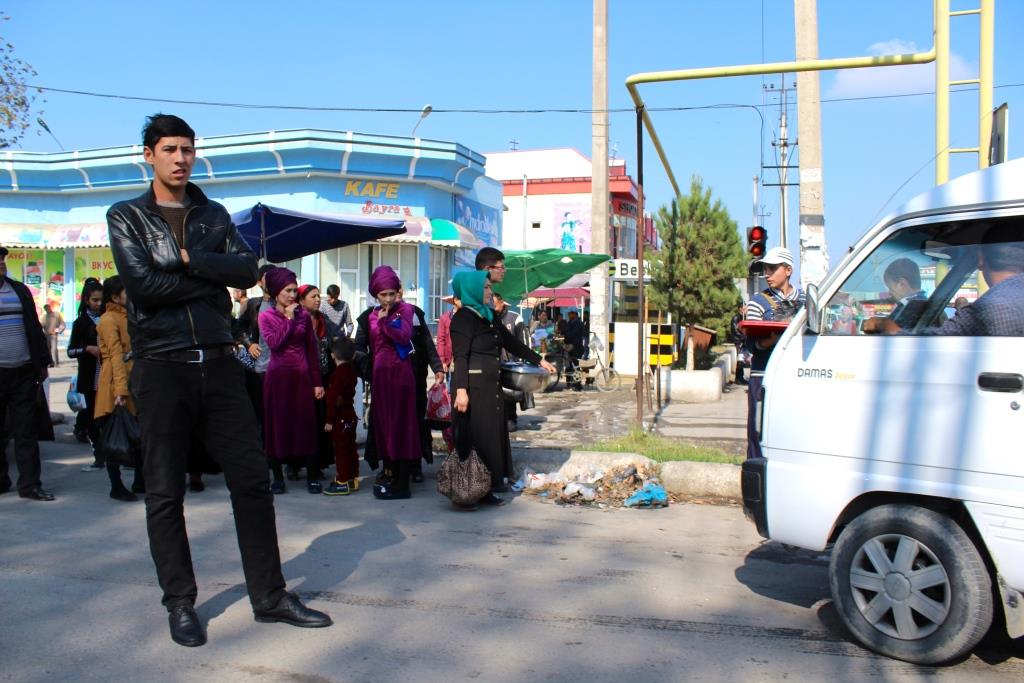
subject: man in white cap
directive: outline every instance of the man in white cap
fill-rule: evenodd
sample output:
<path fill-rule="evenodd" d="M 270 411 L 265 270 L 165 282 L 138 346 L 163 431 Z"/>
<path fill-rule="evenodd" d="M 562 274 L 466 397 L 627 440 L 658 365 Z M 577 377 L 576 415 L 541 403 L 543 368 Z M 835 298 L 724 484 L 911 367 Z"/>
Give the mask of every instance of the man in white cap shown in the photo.
<path fill-rule="evenodd" d="M 805 303 L 805 292 L 789 283 L 793 270 L 793 255 L 787 248 L 773 246 L 760 261 L 768 287 L 752 297 L 747 304 L 745 319 L 757 321 L 781 321 L 788 322 Z M 761 457 L 760 443 L 755 422 L 757 398 L 761 389 L 764 372 L 772 351 L 779 338 L 779 333 L 762 337 L 748 337 L 748 344 L 752 357 L 748 390 L 747 447 L 747 458 Z"/>

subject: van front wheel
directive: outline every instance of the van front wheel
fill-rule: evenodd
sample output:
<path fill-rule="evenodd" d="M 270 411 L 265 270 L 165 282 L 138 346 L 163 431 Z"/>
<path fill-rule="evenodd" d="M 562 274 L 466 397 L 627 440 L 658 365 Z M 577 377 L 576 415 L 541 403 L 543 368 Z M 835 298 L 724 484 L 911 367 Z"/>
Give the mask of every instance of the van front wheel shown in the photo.
<path fill-rule="evenodd" d="M 939 664 L 958 658 L 969 652 L 987 632 L 994 617 L 990 578 L 983 560 L 971 540 L 959 525 L 948 517 L 931 510 L 910 505 L 886 505 L 872 509 L 853 520 L 840 535 L 833 549 L 830 568 L 831 593 L 839 614 L 856 639 L 869 648 L 884 655 L 919 664 Z"/>

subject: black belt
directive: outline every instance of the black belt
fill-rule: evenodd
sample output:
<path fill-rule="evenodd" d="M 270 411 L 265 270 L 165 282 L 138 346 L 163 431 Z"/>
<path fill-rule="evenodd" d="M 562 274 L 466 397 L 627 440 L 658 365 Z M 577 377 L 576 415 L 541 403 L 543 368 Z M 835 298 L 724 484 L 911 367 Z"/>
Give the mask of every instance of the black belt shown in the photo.
<path fill-rule="evenodd" d="M 234 354 L 234 348 L 230 345 L 195 349 L 187 349 L 145 354 L 144 358 L 151 360 L 184 363 L 201 363 Z"/>

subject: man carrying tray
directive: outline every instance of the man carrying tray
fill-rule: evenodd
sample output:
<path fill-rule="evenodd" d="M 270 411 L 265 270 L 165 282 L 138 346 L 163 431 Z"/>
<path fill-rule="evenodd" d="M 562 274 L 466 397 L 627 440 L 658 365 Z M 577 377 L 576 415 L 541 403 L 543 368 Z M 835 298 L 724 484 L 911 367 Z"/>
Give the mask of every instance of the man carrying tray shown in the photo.
<path fill-rule="evenodd" d="M 787 248 L 773 246 L 758 263 L 763 265 L 764 277 L 769 287 L 751 298 L 746 307 L 745 321 L 760 321 L 789 322 L 806 302 L 804 290 L 793 286 L 790 282 L 793 270 L 793 255 Z M 780 332 L 762 336 L 747 335 L 747 344 L 752 356 L 750 375 L 748 385 L 747 458 L 761 457 L 761 449 L 755 421 L 757 400 L 762 386 L 764 372 L 772 351 L 780 336 Z"/>

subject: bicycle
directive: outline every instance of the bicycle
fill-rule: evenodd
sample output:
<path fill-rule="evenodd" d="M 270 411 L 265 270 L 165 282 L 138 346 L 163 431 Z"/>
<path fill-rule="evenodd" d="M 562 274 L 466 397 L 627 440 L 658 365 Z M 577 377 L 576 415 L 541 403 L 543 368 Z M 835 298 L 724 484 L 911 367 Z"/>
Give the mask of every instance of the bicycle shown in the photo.
<path fill-rule="evenodd" d="M 555 376 L 550 380 L 545 392 L 552 392 L 562 378 L 567 385 L 580 387 L 594 385 L 599 391 L 606 392 L 614 391 L 621 388 L 622 379 L 618 372 L 606 365 L 600 353 L 605 347 L 595 332 L 590 332 L 588 345 L 590 350 L 589 357 L 576 360 L 571 354 L 572 344 L 561 344 L 558 352 L 546 354 L 545 359 L 552 363 L 557 369 Z"/>

